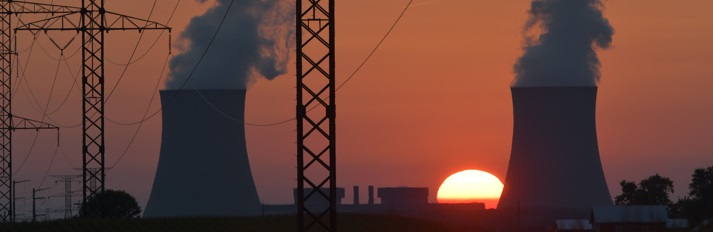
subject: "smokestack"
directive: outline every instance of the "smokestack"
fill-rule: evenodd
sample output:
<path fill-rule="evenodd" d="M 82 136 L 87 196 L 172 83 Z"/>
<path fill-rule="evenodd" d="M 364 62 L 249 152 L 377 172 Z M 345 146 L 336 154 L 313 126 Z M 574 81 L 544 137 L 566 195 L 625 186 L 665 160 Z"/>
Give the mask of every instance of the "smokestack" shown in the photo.
<path fill-rule="evenodd" d="M 360 204 L 359 193 L 359 186 L 354 186 L 353 190 L 354 202 L 353 204 L 355 205 L 359 205 Z"/>
<path fill-rule="evenodd" d="M 600 159 L 597 141 L 595 115 L 597 87 L 511 87 L 513 100 L 514 126 L 511 156 L 503 192 L 498 205 L 498 209 L 523 207 L 528 208 L 552 208 L 587 209 L 593 206 L 602 206 L 613 205 L 605 180 Z"/>
<path fill-rule="evenodd" d="M 368 186 L 368 205 L 374 205 L 374 186 L 370 186 L 372 185 Z"/>
<path fill-rule="evenodd" d="M 166 106 L 162 112 L 163 123 L 160 156 L 151 194 L 144 213 L 145 217 L 227 216 L 239 216 L 260 215 L 261 205 L 251 173 L 246 146 L 244 123 L 243 125 L 246 90 L 164 90 L 160 92 L 162 105 Z"/>

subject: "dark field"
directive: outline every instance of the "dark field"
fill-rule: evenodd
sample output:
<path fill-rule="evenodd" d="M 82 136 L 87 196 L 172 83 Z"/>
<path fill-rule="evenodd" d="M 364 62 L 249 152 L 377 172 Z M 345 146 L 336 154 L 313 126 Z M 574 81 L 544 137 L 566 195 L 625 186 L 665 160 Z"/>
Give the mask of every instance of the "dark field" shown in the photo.
<path fill-rule="evenodd" d="M 76 219 L 34 223 L 0 224 L 0 231 L 5 232 L 15 231 L 20 232 L 148 232 L 160 231 L 181 232 L 197 231 L 234 232 L 285 232 L 296 231 L 296 221 L 295 216 L 268 216 L 264 217 L 236 218 L 196 218 L 162 219 L 109 220 L 87 219 Z M 339 232 L 387 231 L 432 232 L 462 232 L 471 230 L 455 228 L 446 225 L 415 219 L 395 216 L 348 214 L 341 214 L 339 220 Z"/>

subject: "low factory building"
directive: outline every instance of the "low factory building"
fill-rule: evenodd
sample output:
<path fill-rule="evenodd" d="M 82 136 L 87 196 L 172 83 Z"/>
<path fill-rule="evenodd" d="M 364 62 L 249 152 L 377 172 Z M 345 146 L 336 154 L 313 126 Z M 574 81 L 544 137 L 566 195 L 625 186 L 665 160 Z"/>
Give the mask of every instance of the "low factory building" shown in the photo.
<path fill-rule="evenodd" d="M 625 206 L 611 206 L 593 207 L 591 216 L 591 220 L 593 231 L 606 232 L 637 232 L 641 231 L 654 232 L 661 232 L 668 231 L 666 225 L 669 220 L 665 206 L 633 205 Z"/>

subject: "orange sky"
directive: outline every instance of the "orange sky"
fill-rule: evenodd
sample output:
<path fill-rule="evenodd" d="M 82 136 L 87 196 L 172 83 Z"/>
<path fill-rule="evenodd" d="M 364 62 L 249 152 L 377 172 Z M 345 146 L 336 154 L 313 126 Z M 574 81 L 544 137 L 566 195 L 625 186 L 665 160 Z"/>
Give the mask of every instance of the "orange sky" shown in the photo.
<path fill-rule="evenodd" d="M 430 187 L 432 202 L 441 181 L 451 174 L 464 169 L 478 169 L 490 172 L 504 180 L 508 162 L 512 132 L 512 113 L 509 86 L 514 75 L 512 68 L 521 51 L 521 33 L 530 1 L 440 0 L 416 0 L 392 34 L 363 69 L 337 95 L 339 185 L 346 187 L 357 185 Z M 685 195 L 693 169 L 713 165 L 713 91 L 713 26 L 713 1 L 703 0 L 676 1 L 614 0 L 606 2 L 605 14 L 615 29 L 613 47 L 600 53 L 602 66 L 597 113 L 597 124 L 602 162 L 612 196 L 621 192 L 618 183 L 623 179 L 638 181 L 656 173 L 673 179 L 677 196 Z M 353 71 L 386 32 L 408 0 L 337 1 L 337 79 L 340 84 Z M 272 127 L 247 127 L 248 145 L 253 173 L 261 199 L 267 204 L 292 202 L 291 190 L 295 185 L 295 121 Z M 168 51 L 168 36 L 164 34 L 144 58 L 129 67 L 117 91 L 107 103 L 107 118 L 118 122 L 132 122 L 141 118 L 152 94 Z M 160 135 L 160 117 L 146 121 L 123 160 L 107 174 L 108 188 L 124 189 L 136 196 L 143 206 L 148 198 L 158 158 Z M 294 71 L 292 67 L 289 72 L 273 81 L 259 80 L 249 89 L 246 120 L 251 123 L 270 123 L 294 117 Z M 32 49 L 20 54 L 21 64 L 29 66 L 25 79 L 40 103 L 39 107 L 45 109 L 57 63 L 47 56 L 59 57 L 59 52 L 44 34 Z M 25 186 L 18 186 L 19 194 L 39 185 L 55 150 L 56 138 L 54 132 L 41 132 L 30 158 L 14 178 L 33 180 Z M 72 174 L 81 163 L 81 130 L 77 128 L 62 129 L 61 146 L 67 155 L 57 154 L 48 174 Z M 115 32 L 108 33 L 106 57 L 116 63 L 126 63 L 138 38 L 137 32 Z M 107 162 L 110 167 L 127 146 L 137 126 L 121 126 L 107 121 Z M 15 81 L 14 114 L 41 120 L 43 112 L 31 103 L 26 84 Z M 80 92 L 73 89 L 66 104 L 50 117 L 63 125 L 77 124 L 81 121 Z M 172 22 L 174 41 L 192 16 L 200 14 L 210 5 L 183 0 Z M 151 0 L 107 1 L 107 9 L 141 17 L 148 17 Z M 59 76 L 49 107 L 53 112 L 68 94 L 72 82 L 64 63 L 60 63 Z M 34 139 L 35 131 L 15 132 L 14 168 L 19 167 Z M 175 0 L 158 2 L 152 18 L 165 23 Z M 107 62 L 107 92 L 113 88 L 123 67 Z M 141 41 L 137 54 L 143 54 L 159 34 L 149 31 Z M 19 50 L 29 47 L 31 39 L 26 32 L 20 32 Z M 48 178 L 43 185 L 60 194 L 62 186 Z M 75 33 L 50 33 L 57 41 L 68 41 Z M 72 72 L 77 74 L 80 55 L 68 59 Z M 78 39 L 67 48 L 67 56 L 79 46 Z M 155 112 L 159 100 L 155 98 L 150 113 Z M 361 199 L 367 199 L 364 186 Z M 346 202 L 351 202 L 351 194 L 347 194 Z"/>

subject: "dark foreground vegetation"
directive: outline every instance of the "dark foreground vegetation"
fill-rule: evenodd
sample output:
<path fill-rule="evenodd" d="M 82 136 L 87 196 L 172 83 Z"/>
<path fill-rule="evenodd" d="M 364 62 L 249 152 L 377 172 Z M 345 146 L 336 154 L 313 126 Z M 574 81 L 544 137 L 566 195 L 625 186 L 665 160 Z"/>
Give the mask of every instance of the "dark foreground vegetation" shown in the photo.
<path fill-rule="evenodd" d="M 0 224 L 0 231 L 5 232 L 98 232 L 160 232 L 164 231 L 177 232 L 191 232 L 195 231 L 218 232 L 285 232 L 296 231 L 296 221 L 295 216 L 267 216 L 263 217 L 225 218 L 188 218 L 166 219 L 74 219 L 32 223 Z M 376 215 L 342 214 L 339 221 L 339 232 L 346 232 L 382 231 L 389 232 L 393 231 L 426 232 L 462 232 L 466 230 L 417 219 L 394 216 Z"/>

